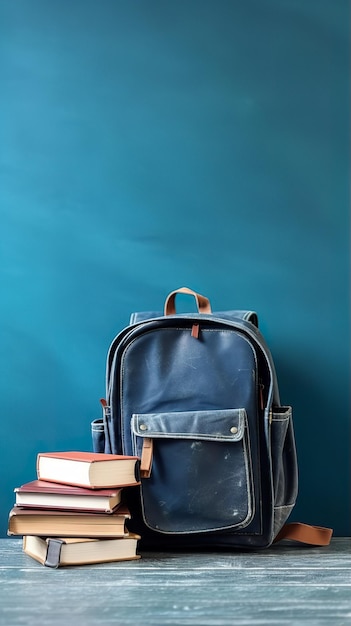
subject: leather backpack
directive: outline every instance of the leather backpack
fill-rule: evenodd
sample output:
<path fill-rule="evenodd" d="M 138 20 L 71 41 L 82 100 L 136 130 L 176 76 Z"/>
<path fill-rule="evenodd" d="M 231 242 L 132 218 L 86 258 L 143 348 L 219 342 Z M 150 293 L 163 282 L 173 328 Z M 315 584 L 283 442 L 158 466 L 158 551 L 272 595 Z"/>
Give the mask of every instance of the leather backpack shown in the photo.
<path fill-rule="evenodd" d="M 270 351 L 258 327 L 258 315 L 253 311 L 228 311 L 212 312 L 209 299 L 188 288 L 184 287 L 171 292 L 166 299 L 163 311 L 133 313 L 129 325 L 114 338 L 108 352 L 106 370 L 106 398 L 102 401 L 104 417 L 92 423 L 93 451 L 139 456 L 140 460 L 140 487 L 125 490 L 126 502 L 131 512 L 130 530 L 141 535 L 141 549 L 160 550 L 186 548 L 265 548 L 281 538 L 288 538 L 316 545 L 328 545 L 332 533 L 330 529 L 286 523 L 294 507 L 298 491 L 298 468 L 291 406 L 281 405 L 275 367 Z M 197 313 L 176 313 L 176 294 L 186 294 L 195 298 Z"/>

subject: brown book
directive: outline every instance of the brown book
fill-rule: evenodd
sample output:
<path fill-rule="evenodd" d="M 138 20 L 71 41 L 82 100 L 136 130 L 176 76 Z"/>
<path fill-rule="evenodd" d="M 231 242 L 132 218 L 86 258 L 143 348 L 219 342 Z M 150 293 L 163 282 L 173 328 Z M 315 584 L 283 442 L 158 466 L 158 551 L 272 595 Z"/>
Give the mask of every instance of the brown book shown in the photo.
<path fill-rule="evenodd" d="M 76 451 L 38 453 L 37 458 L 37 479 L 79 486 L 92 489 L 131 486 L 139 483 L 138 468 L 139 468 L 138 457 Z"/>
<path fill-rule="evenodd" d="M 88 537 L 92 538 L 107 537 L 120 537 L 127 536 L 128 532 L 125 525 L 126 519 L 130 519 L 130 515 L 129 510 L 125 507 L 120 507 L 112 514 L 50 510 L 39 510 L 14 506 L 9 513 L 8 530 L 8 535 L 35 535 L 47 537 Z"/>
<path fill-rule="evenodd" d="M 103 539 L 79 538 L 46 538 L 30 535 L 23 537 L 23 549 L 25 553 L 42 564 L 46 566 L 55 568 L 64 566 L 88 564 L 138 559 L 141 557 L 136 554 L 138 540 L 140 536 L 131 533 L 128 537 L 123 538 Z"/>
<path fill-rule="evenodd" d="M 108 513 L 112 513 L 121 502 L 122 488 L 94 490 L 85 488 L 40 480 L 34 480 L 14 489 L 16 501 L 16 505 L 23 507 L 36 508 L 41 508 L 89 511 L 96 511 Z"/>

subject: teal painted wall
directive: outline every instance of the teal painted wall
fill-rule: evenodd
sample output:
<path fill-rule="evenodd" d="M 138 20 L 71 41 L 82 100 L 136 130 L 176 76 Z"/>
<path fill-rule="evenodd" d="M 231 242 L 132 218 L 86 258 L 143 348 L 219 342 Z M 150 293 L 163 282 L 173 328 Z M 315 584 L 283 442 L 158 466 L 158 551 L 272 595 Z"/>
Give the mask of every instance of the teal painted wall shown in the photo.
<path fill-rule="evenodd" d="M 214 309 L 251 308 L 259 312 L 262 329 L 275 357 L 283 402 L 293 404 L 300 468 L 300 495 L 293 519 L 334 527 L 337 535 L 350 535 L 349 324 L 349 0 L 97 0 L 0 0 L 1 245 L 1 533 L 5 536 L 14 487 L 35 477 L 36 452 L 64 448 L 90 449 L 90 421 L 100 414 L 98 399 L 104 394 L 105 357 L 112 337 L 128 323 L 130 311 L 160 308 L 168 291 L 185 284 L 209 296 Z"/>

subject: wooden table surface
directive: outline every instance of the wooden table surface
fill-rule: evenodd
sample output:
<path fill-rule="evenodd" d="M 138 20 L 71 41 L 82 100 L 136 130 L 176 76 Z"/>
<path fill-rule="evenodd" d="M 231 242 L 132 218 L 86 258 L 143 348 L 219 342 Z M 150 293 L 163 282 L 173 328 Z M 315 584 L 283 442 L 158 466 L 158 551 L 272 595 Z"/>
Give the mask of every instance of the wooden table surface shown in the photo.
<path fill-rule="evenodd" d="M 21 539 L 6 538 L 0 540 L 0 626 L 95 625 L 141 625 L 145 626 L 192 625 L 206 626 L 233 625 L 302 625 L 351 626 L 351 538 L 334 538 L 328 548 L 310 548 L 278 545 L 262 552 L 250 553 L 143 553 L 140 560 L 134 561 L 59 569 L 54 570 L 41 565 L 22 552 Z"/>

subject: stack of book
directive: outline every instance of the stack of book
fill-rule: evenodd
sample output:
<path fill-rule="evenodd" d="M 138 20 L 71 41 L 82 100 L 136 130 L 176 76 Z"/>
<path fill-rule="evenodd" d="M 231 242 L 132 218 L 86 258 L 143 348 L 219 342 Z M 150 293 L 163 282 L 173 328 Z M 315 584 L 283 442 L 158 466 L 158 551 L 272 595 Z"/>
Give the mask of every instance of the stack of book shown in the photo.
<path fill-rule="evenodd" d="M 39 453 L 37 457 L 37 479 L 14 489 L 16 501 L 9 514 L 8 527 L 8 535 L 23 535 L 23 550 L 34 559 L 47 566 L 51 567 L 136 559 L 141 557 L 137 553 L 137 544 L 140 536 L 130 533 L 127 527 L 127 521 L 131 516 L 129 511 L 123 503 L 123 488 L 139 485 L 138 464 L 138 457 L 85 452 L 70 452 Z"/>

